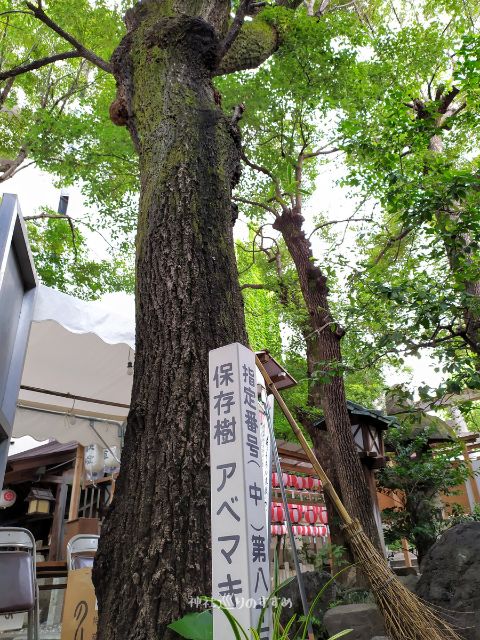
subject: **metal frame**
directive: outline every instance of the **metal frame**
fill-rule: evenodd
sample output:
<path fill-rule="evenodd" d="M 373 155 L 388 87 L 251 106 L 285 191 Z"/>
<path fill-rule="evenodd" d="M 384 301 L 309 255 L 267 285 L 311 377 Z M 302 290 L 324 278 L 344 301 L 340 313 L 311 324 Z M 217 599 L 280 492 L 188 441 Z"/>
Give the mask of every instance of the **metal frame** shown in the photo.
<path fill-rule="evenodd" d="M 32 555 L 32 580 L 34 588 L 34 597 L 35 601 L 33 609 L 28 611 L 28 629 L 27 640 L 39 640 L 39 591 L 36 576 L 36 545 L 35 540 L 31 532 L 27 529 L 10 527 L 0 527 L 0 550 L 14 548 L 20 550 L 24 550 Z M 22 613 L 20 612 L 11 612 L 14 613 Z"/>
<path fill-rule="evenodd" d="M 75 555 L 87 552 L 96 552 L 98 547 L 99 535 L 91 534 L 79 534 L 74 536 L 68 541 L 66 550 L 67 552 L 67 566 L 69 571 L 74 569 L 73 563 Z"/>
<path fill-rule="evenodd" d="M 0 362 L 0 365 L 8 369 L 4 391 L 0 390 L 0 488 L 3 482 L 16 408 L 28 341 L 31 323 L 33 316 L 38 281 L 29 245 L 27 232 L 22 216 L 17 196 L 13 194 L 4 194 L 0 206 L 0 307 L 2 303 L 3 286 L 7 269 L 7 264 L 13 257 L 23 288 L 23 298 L 18 319 L 13 317 L 11 321 L 17 323 L 16 330 L 10 362 Z"/>

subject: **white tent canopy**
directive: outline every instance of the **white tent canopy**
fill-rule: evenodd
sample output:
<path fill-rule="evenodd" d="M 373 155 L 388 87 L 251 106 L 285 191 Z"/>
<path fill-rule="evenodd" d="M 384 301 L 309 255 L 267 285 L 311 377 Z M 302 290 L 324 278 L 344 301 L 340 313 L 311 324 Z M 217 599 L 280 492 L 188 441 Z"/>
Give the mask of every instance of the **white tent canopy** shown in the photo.
<path fill-rule="evenodd" d="M 134 360 L 134 344 L 135 330 L 133 297 L 125 294 L 112 294 L 100 301 L 86 302 L 41 285 L 38 292 L 26 357 L 13 433 L 14 438 L 29 435 L 38 440 L 53 438 L 61 442 L 76 441 L 84 445 L 92 443 L 111 446 L 120 444 L 121 431 L 119 426 L 127 416 L 133 378 L 127 374 L 127 365 Z"/>

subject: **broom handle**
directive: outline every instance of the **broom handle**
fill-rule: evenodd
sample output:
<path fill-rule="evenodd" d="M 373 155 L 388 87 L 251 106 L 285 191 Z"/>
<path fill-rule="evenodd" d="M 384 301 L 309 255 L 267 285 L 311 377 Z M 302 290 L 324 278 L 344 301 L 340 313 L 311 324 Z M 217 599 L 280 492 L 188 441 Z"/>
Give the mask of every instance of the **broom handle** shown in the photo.
<path fill-rule="evenodd" d="M 276 387 L 261 362 L 257 354 L 255 357 L 257 366 L 264 378 L 267 388 L 271 391 L 278 403 L 304 451 L 309 460 L 322 483 L 324 491 L 327 492 L 343 522 L 348 525 L 352 523 L 352 519 L 347 511 L 329 479 L 303 434 Z"/>

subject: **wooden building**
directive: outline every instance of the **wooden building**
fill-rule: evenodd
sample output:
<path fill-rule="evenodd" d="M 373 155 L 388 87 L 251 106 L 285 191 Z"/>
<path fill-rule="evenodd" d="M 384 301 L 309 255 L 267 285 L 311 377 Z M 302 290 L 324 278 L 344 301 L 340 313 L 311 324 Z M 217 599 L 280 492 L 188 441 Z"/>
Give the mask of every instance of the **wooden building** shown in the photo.
<path fill-rule="evenodd" d="M 15 502 L 6 508 L 0 509 L 0 526 L 15 526 L 27 528 L 33 533 L 36 540 L 41 542 L 38 549 L 48 561 L 64 560 L 66 544 L 70 538 L 78 533 L 99 533 L 100 523 L 111 500 L 115 479 L 110 476 L 104 477 L 93 483 L 85 480 L 83 455 L 84 447 L 74 442 L 63 444 L 56 441 L 52 441 L 29 450 L 8 457 L 4 487 L 16 493 Z M 40 508 L 36 505 L 28 507 L 32 500 L 44 500 Z"/>

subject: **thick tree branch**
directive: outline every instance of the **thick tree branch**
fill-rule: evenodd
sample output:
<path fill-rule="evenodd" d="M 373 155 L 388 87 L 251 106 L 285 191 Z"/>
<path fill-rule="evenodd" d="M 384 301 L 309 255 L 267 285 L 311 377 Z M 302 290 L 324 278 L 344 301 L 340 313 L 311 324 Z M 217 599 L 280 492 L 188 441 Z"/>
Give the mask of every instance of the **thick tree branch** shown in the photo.
<path fill-rule="evenodd" d="M 22 145 L 15 159 L 0 159 L 0 171 L 2 174 L 0 178 L 0 182 L 4 182 L 12 177 L 13 177 L 22 163 L 23 163 L 27 156 L 28 152 L 26 145 Z"/>
<path fill-rule="evenodd" d="M 269 287 L 263 284 L 246 283 L 240 286 L 240 290 L 248 289 L 263 290 L 269 289 Z"/>
<path fill-rule="evenodd" d="M 406 342 L 407 347 L 406 352 L 411 351 L 415 351 L 422 348 L 433 348 L 443 343 L 448 342 L 455 338 L 460 337 L 466 342 L 469 342 L 466 338 L 466 333 L 465 329 L 460 329 L 456 331 L 452 330 L 449 335 L 438 338 L 429 339 L 422 341 L 417 342 L 411 341 Z"/>
<path fill-rule="evenodd" d="M 328 8 L 330 4 L 331 0 L 322 0 L 318 9 L 315 14 L 318 17 L 320 17 L 325 13 Z"/>
<path fill-rule="evenodd" d="M 41 4 L 35 5 L 27 0 L 26 4 L 36 18 L 42 22 L 74 47 L 80 55 L 97 67 L 109 73 L 112 73 L 112 66 L 106 61 L 83 45 L 70 34 L 63 29 L 50 18 L 41 7 Z"/>
<path fill-rule="evenodd" d="M 249 22 L 244 22 L 234 39 L 230 47 L 223 56 L 213 73 L 217 76 L 232 73 L 238 71 L 257 67 L 270 57 L 277 49 L 279 45 L 279 40 L 277 31 L 273 26 L 268 24 L 259 17 Z"/>
<path fill-rule="evenodd" d="M 303 155 L 304 159 L 309 159 L 317 157 L 321 155 L 327 155 L 335 153 L 340 151 L 342 149 L 335 147 L 330 149 L 323 148 L 310 153 L 307 153 Z"/>
<path fill-rule="evenodd" d="M 238 8 L 232 23 L 223 41 L 220 46 L 219 53 L 219 58 L 221 61 L 230 49 L 238 36 L 244 22 L 245 17 L 249 10 L 251 4 L 251 0 L 241 0 Z"/>
<path fill-rule="evenodd" d="M 7 71 L 0 73 L 0 81 L 15 77 L 24 73 L 41 68 L 42 67 L 61 60 L 78 57 L 82 57 L 80 53 L 76 51 L 71 51 L 62 53 L 54 54 L 32 62 L 17 66 Z"/>
<path fill-rule="evenodd" d="M 443 96 L 440 106 L 438 110 L 440 114 L 445 114 L 452 103 L 456 97 L 460 92 L 458 88 L 454 86 L 448 93 Z"/>
<path fill-rule="evenodd" d="M 389 239 L 384 247 L 378 255 L 374 261 L 374 265 L 377 265 L 390 248 L 396 243 L 399 242 L 407 236 L 413 229 L 413 227 L 407 227 L 401 231 L 398 235 Z"/>
<path fill-rule="evenodd" d="M 5 84 L 0 93 L 0 107 L 4 104 L 7 98 L 14 83 L 15 79 L 14 77 L 10 77 Z"/>

